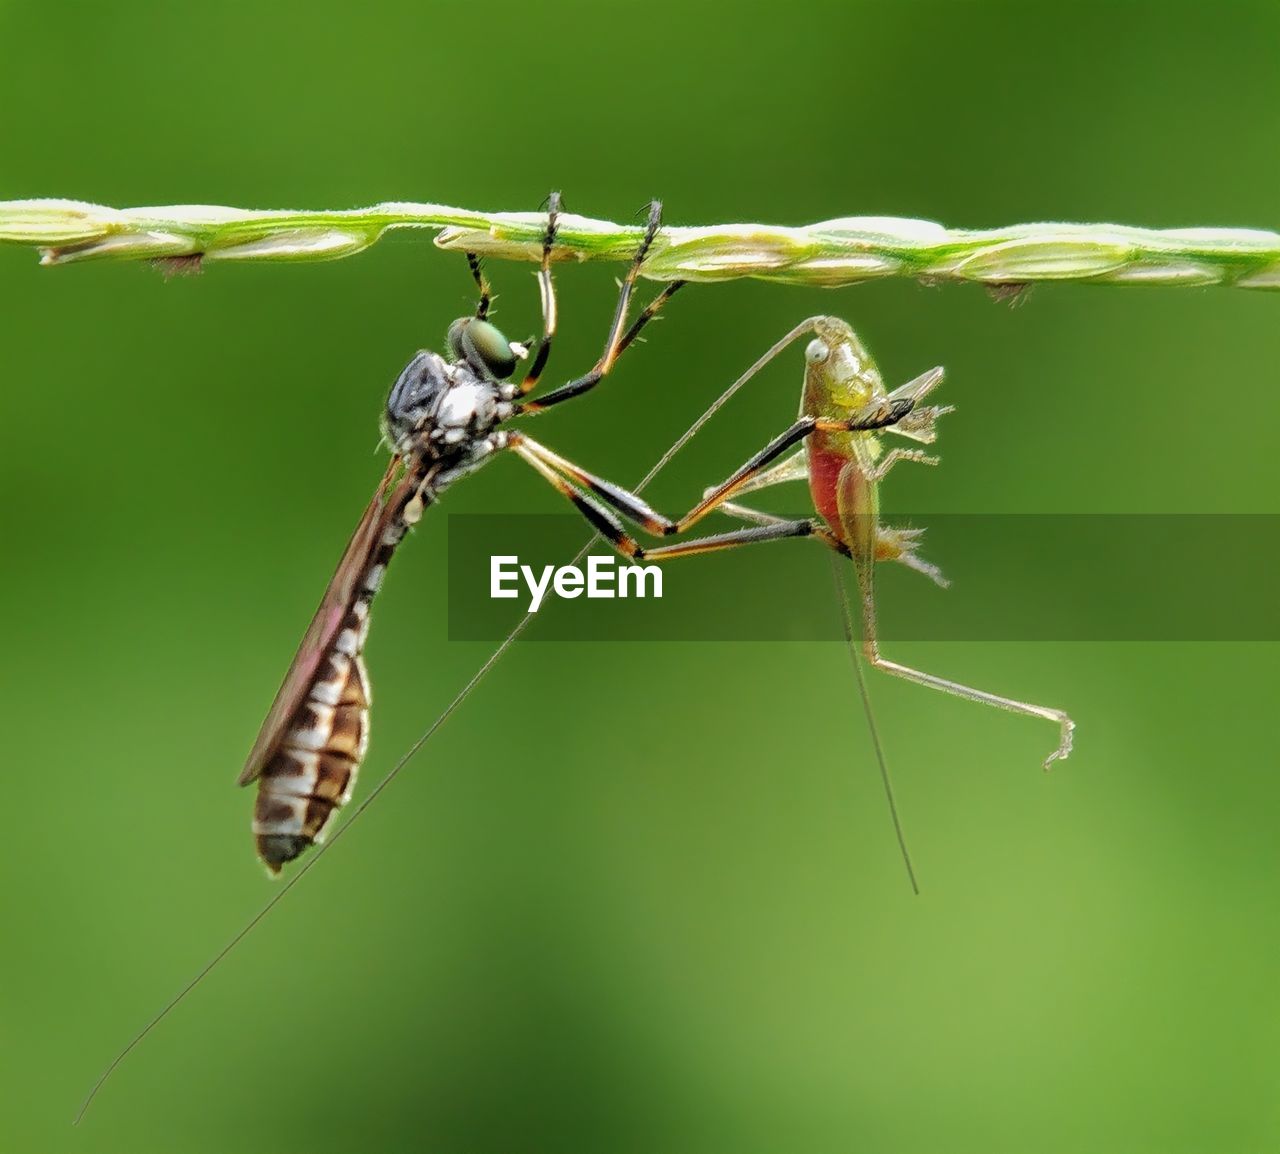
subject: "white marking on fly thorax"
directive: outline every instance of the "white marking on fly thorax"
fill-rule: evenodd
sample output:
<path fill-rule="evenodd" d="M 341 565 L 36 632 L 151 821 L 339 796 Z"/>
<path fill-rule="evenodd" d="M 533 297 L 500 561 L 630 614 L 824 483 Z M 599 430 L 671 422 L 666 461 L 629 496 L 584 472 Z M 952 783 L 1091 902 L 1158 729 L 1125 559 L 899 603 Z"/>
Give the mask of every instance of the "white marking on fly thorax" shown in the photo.
<path fill-rule="evenodd" d="M 492 387 L 482 382 L 465 381 L 454 385 L 441 397 L 435 416 L 436 430 L 443 430 L 445 443 L 451 443 L 457 439 L 453 434 L 460 433 L 465 437 L 468 430 L 474 427 L 489 429 L 497 418 L 497 398 Z"/>

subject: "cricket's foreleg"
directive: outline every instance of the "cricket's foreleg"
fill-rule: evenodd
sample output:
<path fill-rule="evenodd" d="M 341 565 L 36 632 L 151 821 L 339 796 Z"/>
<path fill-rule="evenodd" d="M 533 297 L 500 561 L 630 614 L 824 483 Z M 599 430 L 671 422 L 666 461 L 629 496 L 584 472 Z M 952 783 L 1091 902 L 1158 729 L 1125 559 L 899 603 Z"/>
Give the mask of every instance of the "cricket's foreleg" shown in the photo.
<path fill-rule="evenodd" d="M 610 371 L 621 353 L 635 341 L 648 323 L 653 320 L 663 306 L 686 282 L 678 281 L 669 283 L 648 305 L 628 329 L 626 323 L 630 301 L 640 270 L 660 227 L 662 206 L 655 200 L 649 207 L 649 217 L 645 232 L 625 276 L 620 284 L 618 301 L 603 353 L 590 372 L 537 398 L 524 402 L 516 411 L 526 414 L 537 413 L 588 391 L 596 386 Z M 537 383 L 537 376 L 532 371 L 521 386 L 521 394 L 529 393 Z M 544 268 L 548 268 L 541 280 L 550 286 L 549 249 L 544 248 Z"/>
<path fill-rule="evenodd" d="M 868 480 L 873 483 L 877 483 L 882 480 L 894 465 L 900 462 L 911 462 L 934 466 L 939 465 L 939 458 L 916 449 L 893 448 L 871 468 L 865 472 Z"/>
<path fill-rule="evenodd" d="M 929 444 L 935 442 L 937 435 L 936 423 L 940 417 L 953 411 L 952 406 L 926 406 L 919 403 L 942 383 L 945 374 L 943 367 L 939 366 L 929 370 L 891 392 L 887 399 L 890 404 L 909 402 L 911 408 L 901 419 L 886 427 L 888 431 L 921 443 Z"/>

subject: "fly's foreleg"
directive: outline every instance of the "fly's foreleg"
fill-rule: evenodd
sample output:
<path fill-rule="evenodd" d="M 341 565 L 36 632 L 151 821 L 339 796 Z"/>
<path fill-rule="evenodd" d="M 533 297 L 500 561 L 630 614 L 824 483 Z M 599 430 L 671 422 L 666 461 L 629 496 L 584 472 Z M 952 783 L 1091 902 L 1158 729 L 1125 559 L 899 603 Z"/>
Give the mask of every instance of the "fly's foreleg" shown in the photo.
<path fill-rule="evenodd" d="M 674 519 L 667 517 L 627 490 L 589 472 L 523 434 L 513 434 L 508 444 L 532 464 L 535 460 L 551 472 L 594 494 L 611 507 L 655 536 L 670 536 L 683 533 L 738 493 L 749 490 L 776 461 L 816 430 L 855 432 L 864 432 L 891 426 L 909 413 L 913 402 L 909 397 L 881 403 L 849 419 L 840 421 L 802 417 L 750 458 L 722 483 L 708 490 L 701 501 L 681 517 Z M 914 450 L 897 450 L 899 458 L 890 454 L 886 461 L 912 457 Z"/>
<path fill-rule="evenodd" d="M 470 272 L 476 284 L 478 293 L 478 301 L 475 315 L 477 320 L 487 320 L 492 301 L 491 288 L 484 274 L 480 259 L 476 253 L 468 252 L 466 258 Z"/>
<path fill-rule="evenodd" d="M 532 362 L 518 388 L 521 395 L 528 393 L 536 387 L 547 365 L 557 324 L 557 306 L 551 266 L 551 258 L 557 233 L 560 207 L 560 192 L 554 191 L 549 195 L 546 230 L 544 234 L 538 278 L 542 310 L 543 330 Z"/>
<path fill-rule="evenodd" d="M 818 536 L 822 538 L 830 536 L 829 531 L 815 519 L 790 520 L 775 518 L 754 527 L 647 549 L 627 530 L 618 515 L 604 503 L 576 486 L 554 463 L 564 461 L 525 436 L 511 438 L 509 446 L 577 509 L 592 526 L 619 554 L 633 560 L 664 560 L 733 548 L 744 545 L 795 537 Z M 636 496 L 604 482 L 608 486 L 609 504 L 625 506 L 622 514 L 645 527 L 662 517 Z"/>
<path fill-rule="evenodd" d="M 662 203 L 654 201 L 650 204 L 648 222 L 640 243 L 619 289 L 619 297 L 603 353 L 592 369 L 588 373 L 537 398 L 526 401 L 519 406 L 518 412 L 528 414 L 539 412 L 593 389 L 610 372 L 619 356 L 637 339 L 646 325 L 656 317 L 663 306 L 686 282 L 672 281 L 645 308 L 630 327 L 626 325 L 631 297 L 641 269 L 661 225 Z M 554 330 L 555 311 L 550 270 L 551 241 L 544 245 L 540 285 L 543 291 L 544 319 L 549 315 Z M 543 357 L 540 364 L 537 359 L 520 387 L 520 394 L 528 394 L 536 385 L 547 358 Z M 558 210 L 559 202 L 555 196 L 553 206 Z"/>

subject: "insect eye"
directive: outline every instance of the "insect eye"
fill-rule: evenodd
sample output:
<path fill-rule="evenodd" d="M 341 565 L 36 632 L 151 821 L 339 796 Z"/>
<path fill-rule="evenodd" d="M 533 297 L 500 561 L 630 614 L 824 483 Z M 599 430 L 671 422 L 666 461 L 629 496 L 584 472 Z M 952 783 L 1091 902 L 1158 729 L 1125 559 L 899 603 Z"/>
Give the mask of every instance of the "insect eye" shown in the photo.
<path fill-rule="evenodd" d="M 505 379 L 514 372 L 517 362 L 517 355 L 511 344 L 495 326 L 486 321 L 475 318 L 464 318 L 454 322 L 449 331 L 449 343 L 454 355 L 464 360 L 474 368 L 500 379 Z"/>
<path fill-rule="evenodd" d="M 821 364 L 827 360 L 830 354 L 830 350 L 826 343 L 819 339 L 815 339 L 807 345 L 805 352 L 806 361 L 812 365 Z"/>
<path fill-rule="evenodd" d="M 390 391 L 386 406 L 386 417 L 394 424 L 408 423 L 411 427 L 421 413 L 429 410 L 448 386 L 441 359 L 434 353 L 423 351 L 417 354 L 404 369 Z"/>

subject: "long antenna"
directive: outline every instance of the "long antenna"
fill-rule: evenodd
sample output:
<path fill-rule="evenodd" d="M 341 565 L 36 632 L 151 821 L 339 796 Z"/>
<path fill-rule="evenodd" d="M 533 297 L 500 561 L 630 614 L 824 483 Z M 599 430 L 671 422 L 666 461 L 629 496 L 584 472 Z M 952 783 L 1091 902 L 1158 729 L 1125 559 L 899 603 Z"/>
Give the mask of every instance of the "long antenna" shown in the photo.
<path fill-rule="evenodd" d="M 920 892 L 913 863 L 900 817 L 895 794 L 861 659 L 858 652 L 853 626 L 853 618 L 847 587 L 842 575 L 839 556 L 832 553 L 833 573 L 840 603 L 843 628 L 855 673 L 860 696 L 877 759 L 882 782 L 899 848 L 913 894 L 919 896 Z"/>
<path fill-rule="evenodd" d="M 348 830 L 436 732 L 463 703 L 533 620 L 531 613 L 519 621 L 442 712 L 400 758 L 324 844 L 319 845 L 272 897 L 119 1052 L 98 1078 L 75 1116 L 73 1124 L 78 1125 L 109 1078 L 128 1056 L 204 979 L 270 912 Z M 642 492 L 736 392 L 804 328 L 802 324 L 776 344 L 730 385 L 669 448 L 634 488 L 637 493 Z M 574 565 L 583 558 L 595 542 L 593 538 L 582 546 L 569 564 Z"/>
<path fill-rule="evenodd" d="M 500 644 L 438 717 L 353 811 L 350 818 L 334 832 L 333 836 L 302 864 L 272 897 L 156 1015 L 150 1020 L 111 1062 L 94 1085 L 77 1113 L 73 1124 L 79 1124 L 100 1090 L 115 1070 L 161 1021 L 170 1014 L 232 950 L 252 931 L 321 858 L 324 852 L 341 838 L 360 815 L 391 782 L 408 761 L 445 722 L 486 675 L 529 623 L 532 615 L 526 615 Z"/>

